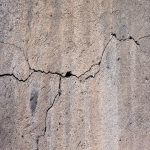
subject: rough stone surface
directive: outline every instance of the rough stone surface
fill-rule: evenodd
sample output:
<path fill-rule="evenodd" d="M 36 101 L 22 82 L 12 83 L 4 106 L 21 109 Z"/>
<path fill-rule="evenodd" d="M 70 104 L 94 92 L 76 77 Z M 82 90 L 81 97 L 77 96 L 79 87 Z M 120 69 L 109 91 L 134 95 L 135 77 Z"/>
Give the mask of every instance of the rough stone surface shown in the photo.
<path fill-rule="evenodd" d="M 150 0 L 125 0 L 123 1 L 113 0 L 13 0 L 0 0 L 0 150 L 149 150 L 150 144 L 150 61 Z"/>

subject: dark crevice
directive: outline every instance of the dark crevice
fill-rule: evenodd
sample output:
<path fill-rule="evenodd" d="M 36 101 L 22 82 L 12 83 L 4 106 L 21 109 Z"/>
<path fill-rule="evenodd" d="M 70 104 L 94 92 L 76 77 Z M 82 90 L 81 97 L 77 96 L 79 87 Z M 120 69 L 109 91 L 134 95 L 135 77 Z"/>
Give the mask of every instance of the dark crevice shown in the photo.
<path fill-rule="evenodd" d="M 60 97 L 61 93 L 61 78 L 60 76 L 59 83 L 59 87 L 58 94 Z"/>
<path fill-rule="evenodd" d="M 146 36 L 141 37 L 137 40 L 141 40 L 141 39 L 150 37 L 150 35 L 148 35 Z"/>
<path fill-rule="evenodd" d="M 33 72 L 25 79 L 20 79 L 13 74 L 0 74 L 0 77 L 13 77 L 18 81 L 22 82 L 26 82 L 33 73 Z"/>
<path fill-rule="evenodd" d="M 94 76 L 93 75 L 90 75 L 84 79 L 86 80 L 90 78 L 94 78 Z"/>
<path fill-rule="evenodd" d="M 60 73 L 56 72 L 49 72 L 51 71 L 47 72 L 41 70 L 31 69 L 31 67 L 29 67 L 31 71 L 32 70 L 34 72 L 38 72 L 46 74 L 54 74 L 60 76 L 62 78 L 69 78 L 73 76 L 77 78 L 78 79 L 79 79 L 83 76 L 90 71 L 91 71 L 91 69 L 95 66 L 100 66 L 101 64 L 102 59 L 105 51 L 107 47 L 112 39 L 112 36 L 104 48 L 99 62 L 95 64 L 92 65 L 89 69 L 79 76 L 77 76 L 71 73 L 73 72 L 70 71 L 66 72 L 65 76 Z M 91 75 L 86 78 L 86 80 L 90 78 L 94 78 L 95 77 L 98 72 L 99 74 L 100 69 L 93 75 Z"/>
<path fill-rule="evenodd" d="M 38 70 L 31 68 L 27 58 L 25 57 L 26 60 L 28 64 L 29 70 L 33 71 L 27 78 L 23 80 L 24 79 L 20 79 L 13 74 L 4 74 L 0 75 L 0 77 L 7 76 L 12 76 L 17 80 L 22 82 L 26 82 L 33 73 L 37 72 L 45 74 L 52 74 L 57 75 L 63 78 L 69 78 L 73 76 L 77 78 L 78 79 L 79 79 L 83 76 L 90 71 L 91 71 L 91 70 L 93 67 L 98 65 L 99 66 L 100 66 L 103 55 L 107 46 L 112 38 L 111 38 L 104 48 L 103 53 L 102 51 L 102 55 L 100 60 L 101 61 L 97 63 L 92 65 L 89 69 L 90 70 L 88 70 L 79 76 L 77 76 L 71 73 L 71 71 L 68 71 L 65 75 L 65 76 L 60 73 L 56 72 L 49 72 L 51 71 L 46 72 L 42 70 Z M 99 71 L 94 74 L 95 75 L 91 75 L 87 77 L 86 76 L 86 80 L 90 78 L 94 78 L 95 76 L 100 70 Z M 23 52 L 21 49 L 21 48 L 18 47 L 13 44 L 9 44 L 12 45 L 18 48 Z M 7 44 L 9 43 L 5 43 L 3 44 Z"/>
<path fill-rule="evenodd" d="M 60 74 L 62 73 L 56 72 L 49 72 L 51 71 L 46 72 L 42 70 L 38 70 L 31 68 L 27 57 L 25 55 L 22 49 L 14 44 L 7 43 L 1 42 L 2 43 L 11 45 L 15 46 L 15 47 L 20 49 L 23 53 L 24 56 L 26 60 L 30 71 L 33 71 L 28 77 L 24 80 L 18 78 L 13 74 L 8 74 L 0 75 L 1 76 L 11 76 L 15 77 L 16 80 L 24 82 L 28 80 L 28 79 L 32 74 L 32 73 L 37 72 L 39 72 L 45 74 L 54 74 L 59 76 L 63 78 L 69 78 L 73 76 L 77 78 L 78 79 L 79 79 L 83 76 L 90 71 L 91 71 L 91 69 L 95 66 L 100 66 L 103 55 L 107 46 L 111 40 L 113 38 L 111 38 L 104 48 L 104 50 L 103 50 L 101 58 L 99 62 L 95 64 L 92 65 L 89 69 L 79 76 L 77 76 L 71 73 L 71 71 L 69 71 L 64 75 Z M 91 75 L 87 77 L 86 76 L 86 80 L 90 78 L 94 78 L 95 76 L 100 70 L 99 71 L 94 74 L 95 75 Z"/>
<path fill-rule="evenodd" d="M 119 39 L 115 33 L 110 34 L 117 39 L 119 41 L 134 40 L 132 41 L 134 41 L 136 45 L 141 45 L 137 42 L 139 41 L 137 41 L 131 36 L 127 37 L 129 38 L 123 39 Z"/>
<path fill-rule="evenodd" d="M 44 72 L 46 71 L 31 69 L 30 67 L 30 71 L 32 71 L 32 73 L 25 79 L 20 79 L 13 74 L 5 73 L 7 74 L 0 74 L 0 77 L 8 76 L 12 76 L 13 77 L 17 80 L 21 82 L 24 82 L 28 80 L 30 76 L 34 73 L 50 74 L 57 75 L 63 78 L 68 78 L 72 76 L 76 77 L 77 79 L 78 77 L 70 72 L 67 72 L 65 76 L 60 73 L 56 72 L 52 72 L 48 71 L 50 72 Z"/>
<path fill-rule="evenodd" d="M 86 74 L 87 73 L 95 66 L 99 66 L 99 70 L 95 73 L 96 74 L 90 75 L 84 79 L 86 80 L 90 78 L 95 78 L 95 77 L 100 71 L 101 67 L 101 63 L 106 49 L 110 42 L 111 42 L 112 38 L 113 37 L 111 37 L 105 46 L 101 55 L 100 61 L 97 63 L 92 65 L 89 70 L 88 70 L 84 73 L 79 76 L 79 78 Z"/>
<path fill-rule="evenodd" d="M 116 38 L 117 37 L 115 33 L 110 34 Z"/>
<path fill-rule="evenodd" d="M 73 76 L 77 78 L 79 78 L 77 76 L 71 73 L 71 71 L 67 72 L 65 75 L 65 76 L 58 72 L 49 72 L 51 71 L 46 72 L 41 70 L 31 69 L 29 70 L 32 70 L 34 72 L 39 72 L 45 74 L 52 74 L 57 75 L 63 78 L 68 78 L 72 76 Z"/>
<path fill-rule="evenodd" d="M 79 79 L 83 76 L 90 71 L 91 71 L 91 70 L 93 67 L 98 65 L 99 66 L 100 66 L 103 55 L 106 48 L 110 41 L 109 39 L 109 41 L 104 48 L 103 53 L 102 51 L 102 55 L 100 60 L 101 61 L 97 63 L 92 65 L 89 69 L 79 76 L 72 74 L 72 72 L 70 71 L 66 72 L 66 74 L 64 75 L 58 72 L 52 72 L 50 71 L 46 72 L 42 70 L 37 70 L 33 68 L 32 69 L 29 63 L 28 59 L 24 53 L 24 51 L 19 47 L 14 44 L 1 42 L 1 43 L 6 44 L 12 45 L 17 48 L 21 51 L 22 51 L 24 56 L 26 60 L 30 71 L 33 71 L 26 79 L 22 80 L 24 79 L 20 79 L 13 74 L 6 74 L 0 75 L 0 77 L 5 76 L 13 76 L 16 80 L 24 82 L 28 80 L 28 79 L 32 74 L 32 73 L 39 72 L 45 74 L 52 74 L 57 75 L 63 78 L 69 78 L 73 76 L 77 78 L 78 79 Z M 96 72 L 93 76 L 92 74 L 91 76 L 86 78 L 86 80 L 91 77 L 93 77 L 94 79 L 95 75 L 100 71 Z"/>
<path fill-rule="evenodd" d="M 71 73 L 71 71 L 68 71 L 65 75 L 65 76 L 58 72 L 47 72 L 40 70 L 32 69 L 30 66 L 28 59 L 24 53 L 24 52 L 21 48 L 21 47 L 14 45 L 16 44 L 10 43 L 6 43 L 2 41 L 0 41 L 0 43 L 5 44 L 11 45 L 17 48 L 22 52 L 23 52 L 23 54 L 26 60 L 30 71 L 34 71 L 25 79 L 20 79 L 13 74 L 1 74 L 0 77 L 8 76 L 12 76 L 17 80 L 21 82 L 24 82 L 28 80 L 31 75 L 35 72 L 38 72 L 46 74 L 54 74 L 59 76 L 63 78 L 68 78 L 73 76 L 77 78 L 78 79 L 79 79 L 87 73 L 95 66 L 100 66 L 101 64 L 101 60 L 102 62 L 103 55 L 105 51 L 105 50 L 110 42 L 112 38 L 108 41 L 108 42 L 104 48 L 103 53 L 102 51 L 102 55 L 99 62 L 92 65 L 91 66 L 89 69 L 79 76 L 77 76 Z M 130 36 L 126 39 L 118 39 L 116 34 L 114 33 L 110 34 L 113 36 L 111 37 L 114 37 L 119 41 L 133 40 L 134 41 L 136 45 L 140 46 L 139 42 L 135 40 L 132 36 Z M 86 80 L 90 78 L 94 78 L 96 74 L 101 70 L 99 69 L 100 70 L 93 75 L 89 75 L 87 78 L 86 76 Z M 148 36 L 144 36 L 140 38 L 139 39 L 139 40 L 145 38 L 150 37 L 150 35 L 146 35 Z"/>
<path fill-rule="evenodd" d="M 37 150 L 39 149 L 39 141 L 41 137 L 45 136 L 47 129 L 47 118 L 49 110 L 53 107 L 55 102 L 58 96 L 59 97 L 61 94 L 61 76 L 59 79 L 59 83 L 58 92 L 55 97 L 52 103 L 48 109 L 46 111 L 45 122 L 44 133 L 42 135 L 38 136 L 36 140 L 37 146 Z"/>
<path fill-rule="evenodd" d="M 65 77 L 68 78 L 71 76 L 72 76 L 72 75 L 71 71 L 70 71 L 66 73 Z"/>
<path fill-rule="evenodd" d="M 89 69 L 79 76 L 72 74 L 71 71 L 69 71 L 64 75 L 58 72 L 52 72 L 50 71 L 46 72 L 42 70 L 38 70 L 31 68 L 29 63 L 28 58 L 27 59 L 24 53 L 23 53 L 28 65 L 30 71 L 33 71 L 27 78 L 23 80 L 24 79 L 20 79 L 18 78 L 13 74 L 6 74 L 0 75 L 0 77 L 7 76 L 13 76 L 16 80 L 24 82 L 28 80 L 31 75 L 36 72 L 42 73 L 45 74 L 52 74 L 60 76 L 62 78 L 69 78 L 73 76 L 77 78 L 78 79 L 79 79 L 83 76 L 90 71 L 91 71 L 91 70 L 94 66 L 98 66 L 100 67 L 103 56 L 106 49 L 108 45 L 112 39 L 112 36 L 104 48 L 99 62 L 92 65 L 91 66 Z M 89 75 L 91 76 L 86 77 L 86 80 L 90 78 L 94 78 L 97 73 L 99 73 L 100 69 L 93 75 Z M 13 44 L 10 44 L 11 45 L 16 46 L 14 47 L 18 48 L 23 52 L 20 47 L 17 46 Z M 111 35 L 115 36 L 117 35 L 113 34 Z M 3 43 L 5 44 L 9 44 L 10 43 Z M 2 43 L 4 42 L 0 42 Z"/>
<path fill-rule="evenodd" d="M 129 39 L 132 39 L 137 45 L 141 45 L 137 42 L 139 41 L 136 41 L 133 37 L 129 36 Z"/>

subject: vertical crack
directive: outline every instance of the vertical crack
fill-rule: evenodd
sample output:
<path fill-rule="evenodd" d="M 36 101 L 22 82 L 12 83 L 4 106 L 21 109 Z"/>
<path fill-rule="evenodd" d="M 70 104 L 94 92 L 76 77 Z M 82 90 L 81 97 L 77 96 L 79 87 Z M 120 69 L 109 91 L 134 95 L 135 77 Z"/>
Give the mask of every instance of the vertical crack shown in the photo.
<path fill-rule="evenodd" d="M 58 96 L 59 97 L 61 94 L 61 77 L 59 77 L 59 83 L 58 92 L 55 97 L 52 104 L 50 106 L 46 111 L 45 122 L 44 133 L 42 135 L 38 136 L 36 141 L 37 145 L 37 150 L 39 150 L 39 141 L 41 137 L 45 136 L 45 135 L 47 131 L 47 118 L 49 110 L 53 107 L 55 102 Z"/>
<path fill-rule="evenodd" d="M 92 65 L 88 71 L 87 71 L 83 74 L 79 76 L 79 78 L 83 78 L 81 77 L 83 76 L 90 71 L 91 71 L 94 66 L 99 66 L 99 68 L 97 72 L 92 75 L 87 76 L 85 79 L 86 80 L 90 78 L 95 78 L 95 77 L 100 71 L 101 67 L 101 63 L 103 59 L 103 57 L 107 47 L 111 41 L 113 37 L 114 36 L 112 36 L 107 43 L 104 48 L 101 55 L 100 61 L 97 63 Z"/>

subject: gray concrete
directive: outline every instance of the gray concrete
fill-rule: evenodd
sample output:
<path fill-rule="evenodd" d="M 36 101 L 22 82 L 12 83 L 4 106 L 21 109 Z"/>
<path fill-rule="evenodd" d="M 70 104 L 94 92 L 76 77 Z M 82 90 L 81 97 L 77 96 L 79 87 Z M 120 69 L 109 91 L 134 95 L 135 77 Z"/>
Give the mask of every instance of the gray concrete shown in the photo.
<path fill-rule="evenodd" d="M 114 0 L 30 0 L 0 0 L 0 101 L 0 150 L 149 150 L 150 144 L 150 43 L 150 0 L 126 0 L 122 1 Z"/>

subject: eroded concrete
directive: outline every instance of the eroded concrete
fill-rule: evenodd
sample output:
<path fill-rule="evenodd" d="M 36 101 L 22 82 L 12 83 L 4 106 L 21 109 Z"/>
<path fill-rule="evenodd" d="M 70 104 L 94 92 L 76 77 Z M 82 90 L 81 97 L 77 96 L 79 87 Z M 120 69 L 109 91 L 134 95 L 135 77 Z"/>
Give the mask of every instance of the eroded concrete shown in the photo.
<path fill-rule="evenodd" d="M 148 150 L 150 146 L 150 135 L 149 131 L 150 125 L 149 101 L 150 93 L 149 88 L 150 84 L 149 80 L 150 66 L 149 52 L 150 30 L 150 4 L 149 0 L 128 0 L 124 1 L 112 0 L 81 0 L 77 1 L 73 0 L 38 0 L 28 1 L 0 0 L 0 17 L 1 21 L 0 30 L 0 120 L 0 149 L 5 150 L 61 150 L 84 150 L 140 150 L 138 149 Z"/>

